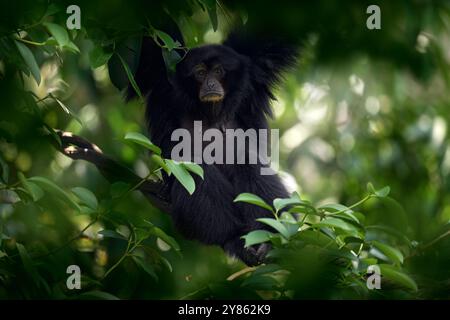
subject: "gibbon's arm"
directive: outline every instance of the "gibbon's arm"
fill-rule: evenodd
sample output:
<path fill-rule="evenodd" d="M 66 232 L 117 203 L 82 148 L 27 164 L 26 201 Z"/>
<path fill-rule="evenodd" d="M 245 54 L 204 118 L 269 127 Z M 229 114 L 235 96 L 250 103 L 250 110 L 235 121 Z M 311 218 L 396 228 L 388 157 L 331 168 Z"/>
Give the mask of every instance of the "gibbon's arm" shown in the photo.
<path fill-rule="evenodd" d="M 171 89 L 169 78 L 162 52 L 162 48 L 151 37 L 145 36 L 142 40 L 141 50 L 139 58 L 139 61 L 134 78 L 139 88 L 144 96 L 155 89 L 158 92 L 166 92 Z M 174 23 L 170 23 L 167 27 L 163 28 L 162 30 L 170 35 L 174 40 L 179 42 L 184 47 L 184 42 L 180 31 Z M 126 99 L 129 100 L 135 97 L 137 94 L 131 84 L 127 87 L 126 95 Z"/>

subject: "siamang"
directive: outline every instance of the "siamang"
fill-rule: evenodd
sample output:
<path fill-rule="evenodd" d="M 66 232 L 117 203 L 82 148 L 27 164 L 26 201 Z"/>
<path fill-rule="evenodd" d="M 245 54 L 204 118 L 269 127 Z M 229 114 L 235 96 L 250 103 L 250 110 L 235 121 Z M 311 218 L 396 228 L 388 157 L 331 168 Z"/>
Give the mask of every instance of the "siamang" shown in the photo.
<path fill-rule="evenodd" d="M 274 86 L 280 82 L 283 72 L 294 65 L 297 52 L 296 47 L 280 41 L 269 41 L 233 32 L 222 45 L 207 45 L 190 49 L 184 58 L 176 66 L 175 72 L 167 72 L 161 49 L 150 37 L 143 40 L 140 60 L 135 76 L 136 81 L 142 91 L 146 96 L 146 117 L 152 142 L 161 147 L 164 158 L 170 158 L 172 149 L 176 143 L 170 137 L 175 129 L 184 128 L 192 132 L 194 121 L 202 121 L 202 129 L 215 128 L 224 131 L 229 128 L 236 129 L 268 129 L 267 117 L 272 116 L 270 102 L 274 97 L 272 91 Z M 232 201 L 241 193 L 247 192 L 256 194 L 270 204 L 276 198 L 288 197 L 288 193 L 277 175 L 261 175 L 260 170 L 263 165 L 259 160 L 256 164 L 201 164 L 204 171 L 204 180 L 196 177 L 196 191 L 191 195 L 172 177 L 166 177 L 169 197 L 172 204 L 172 217 L 176 227 L 186 238 L 198 240 L 206 244 L 219 245 L 229 254 L 238 258 L 248 265 L 254 265 L 262 262 L 269 248 L 266 244 L 245 248 L 242 236 L 253 230 L 270 228 L 254 220 L 263 217 L 273 217 L 269 211 L 254 205 Z M 134 90 L 130 87 L 128 91 L 128 99 L 135 95 Z"/>

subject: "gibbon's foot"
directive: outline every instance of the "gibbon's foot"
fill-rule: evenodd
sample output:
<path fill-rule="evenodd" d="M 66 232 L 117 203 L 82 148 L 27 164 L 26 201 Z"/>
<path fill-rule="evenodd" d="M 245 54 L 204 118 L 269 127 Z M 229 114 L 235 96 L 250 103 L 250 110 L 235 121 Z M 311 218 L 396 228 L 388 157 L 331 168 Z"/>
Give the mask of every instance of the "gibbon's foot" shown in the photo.
<path fill-rule="evenodd" d="M 270 251 L 271 247 L 270 245 L 266 243 L 261 243 L 263 244 L 253 246 L 247 249 L 250 251 L 254 258 L 256 262 L 254 265 L 257 265 L 266 262 L 266 256 L 269 251 Z"/>
<path fill-rule="evenodd" d="M 264 262 L 265 258 L 271 247 L 270 245 L 265 243 L 258 245 L 253 246 L 246 248 L 244 246 L 244 241 L 239 238 L 235 239 L 235 240 L 227 242 L 223 247 L 226 252 L 238 258 L 242 261 L 249 266 L 255 266 Z"/>

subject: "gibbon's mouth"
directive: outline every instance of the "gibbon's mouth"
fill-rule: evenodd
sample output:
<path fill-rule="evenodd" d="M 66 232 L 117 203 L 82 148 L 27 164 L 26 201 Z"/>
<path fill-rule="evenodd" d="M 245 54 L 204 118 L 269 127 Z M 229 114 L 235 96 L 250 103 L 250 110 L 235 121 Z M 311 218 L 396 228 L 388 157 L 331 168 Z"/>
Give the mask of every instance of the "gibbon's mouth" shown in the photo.
<path fill-rule="evenodd" d="M 208 92 L 208 93 L 203 95 L 199 97 L 202 102 L 218 102 L 222 101 L 224 97 L 224 93 L 222 92 Z"/>

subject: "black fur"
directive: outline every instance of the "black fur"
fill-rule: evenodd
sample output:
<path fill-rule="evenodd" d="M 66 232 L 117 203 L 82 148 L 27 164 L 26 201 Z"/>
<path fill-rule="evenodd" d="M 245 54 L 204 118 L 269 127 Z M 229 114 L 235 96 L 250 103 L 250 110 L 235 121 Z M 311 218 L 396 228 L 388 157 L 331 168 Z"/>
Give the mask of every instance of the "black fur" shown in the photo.
<path fill-rule="evenodd" d="M 141 89 L 147 96 L 147 107 L 146 114 L 151 140 L 162 148 L 164 157 L 169 158 L 174 144 L 171 139 L 172 130 L 183 127 L 190 129 L 194 120 L 203 120 L 203 130 L 210 128 L 222 128 L 263 129 L 268 127 L 266 118 L 271 115 L 270 100 L 274 98 L 271 91 L 273 86 L 279 82 L 281 73 L 295 62 L 296 52 L 293 48 L 275 43 L 250 41 L 233 34 L 223 45 L 210 45 L 191 49 L 184 59 L 177 66 L 175 75 L 167 76 L 160 48 L 150 39 L 144 39 L 140 62 L 136 75 L 136 80 Z M 277 197 L 287 197 L 288 193 L 276 175 L 260 175 L 260 164 L 250 165 L 237 165 L 202 165 L 204 172 L 204 180 L 196 178 L 196 190 L 192 196 L 175 180 L 169 179 L 170 196 L 173 207 L 172 217 L 178 229 L 188 238 L 195 239 L 207 244 L 220 245 L 225 251 L 250 265 L 260 263 L 267 250 L 267 246 L 245 249 L 241 236 L 252 230 L 267 228 L 254 220 L 259 217 L 271 217 L 271 213 L 254 205 L 232 202 L 237 195 L 244 192 L 250 192 L 258 195 L 270 204 Z M 206 106 L 198 100 L 198 88 L 191 74 L 192 67 L 200 61 L 207 61 L 211 59 L 221 62 L 226 72 L 224 83 L 226 94 L 222 103 L 217 106 Z M 131 87 L 128 93 L 130 98 L 135 94 Z"/>

